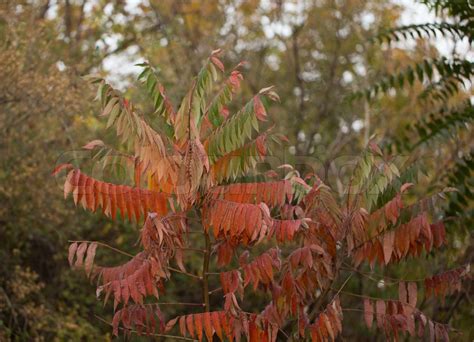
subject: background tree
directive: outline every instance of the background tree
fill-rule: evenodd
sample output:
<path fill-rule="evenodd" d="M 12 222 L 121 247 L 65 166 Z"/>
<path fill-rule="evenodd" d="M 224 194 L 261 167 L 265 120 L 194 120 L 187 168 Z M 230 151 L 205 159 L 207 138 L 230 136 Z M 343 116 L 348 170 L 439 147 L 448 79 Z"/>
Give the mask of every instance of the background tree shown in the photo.
<path fill-rule="evenodd" d="M 93 323 L 94 307 L 100 307 L 93 296 L 83 290 L 87 283 L 69 271 L 63 255 L 69 239 L 76 234 L 92 238 L 100 236 L 107 239 L 127 240 L 127 229 L 117 232 L 109 222 L 97 216 L 71 215 L 72 207 L 49 196 L 57 192 L 59 187 L 50 177 L 49 165 L 56 163 L 59 158 L 80 158 L 80 151 L 70 151 L 77 143 L 100 128 L 91 114 L 93 109 L 86 95 L 91 94 L 89 86 L 78 77 L 79 71 L 99 66 L 100 60 L 90 52 L 74 57 L 74 62 L 70 64 L 69 48 L 58 29 L 62 22 L 60 17 L 49 20 L 40 15 L 41 7 L 19 2 L 9 2 L 0 4 L 0 74 L 2 81 L 0 87 L 0 152 L 1 156 L 0 191 L 1 208 L 0 213 L 0 256 L 3 262 L 0 268 L 0 339 L 35 340 L 77 340 L 81 338 L 100 338 L 102 329 Z M 79 302 L 70 302 L 75 297 L 80 298 Z M 58 148 L 67 152 L 60 156 Z M 89 26 L 87 34 L 93 34 Z"/>
<path fill-rule="evenodd" d="M 371 123 L 375 131 L 384 137 L 387 150 L 410 157 L 410 162 L 415 161 L 410 168 L 412 179 L 422 179 L 424 186 L 418 189 L 419 193 L 430 193 L 437 188 L 449 186 L 458 190 L 451 193 L 441 215 L 447 223 L 450 236 L 458 251 L 450 252 L 435 259 L 435 264 L 441 269 L 449 268 L 453 263 L 471 264 L 472 260 L 472 215 L 473 155 L 472 130 L 473 111 L 472 102 L 472 86 L 473 64 L 471 59 L 473 35 L 473 12 L 469 2 L 431 1 L 422 1 L 432 10 L 444 18 L 438 22 L 403 26 L 383 30 L 372 39 L 374 44 L 394 44 L 411 39 L 416 42 L 414 58 L 389 65 L 388 71 L 367 88 L 356 94 L 365 97 L 372 113 Z M 463 313 L 469 306 L 464 307 L 462 299 L 466 294 L 461 293 L 440 305 L 427 302 L 423 305 L 430 306 L 434 316 L 444 322 L 454 322 L 458 325 L 470 324 L 463 320 Z M 447 41 L 453 41 L 453 48 L 443 56 L 428 40 L 432 37 L 441 37 Z M 405 113 L 405 118 L 401 120 L 394 112 Z M 425 171 L 426 176 L 419 178 L 419 170 Z M 381 125 L 377 121 L 389 122 L 389 125 Z M 463 45 L 467 47 L 465 52 L 460 49 Z"/>

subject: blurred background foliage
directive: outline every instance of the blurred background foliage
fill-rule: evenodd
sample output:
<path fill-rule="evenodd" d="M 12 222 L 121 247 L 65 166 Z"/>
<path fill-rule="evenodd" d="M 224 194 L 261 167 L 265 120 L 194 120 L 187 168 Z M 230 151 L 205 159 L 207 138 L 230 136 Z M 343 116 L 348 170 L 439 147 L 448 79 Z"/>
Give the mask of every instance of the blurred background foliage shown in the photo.
<path fill-rule="evenodd" d="M 81 160 L 90 156 L 79 148 L 89 141 L 104 135 L 104 123 L 98 119 L 93 89 L 80 77 L 90 73 L 100 73 L 138 102 L 146 99 L 135 79 L 139 70 L 133 64 L 146 60 L 155 66 L 174 103 L 179 103 L 190 80 L 198 71 L 203 60 L 216 48 L 224 49 L 223 58 L 228 69 L 245 59 L 244 73 L 246 80 L 236 105 L 263 87 L 275 85 L 282 101 L 270 108 L 276 127 L 291 140 L 288 146 L 276 152 L 278 163 L 295 163 L 301 172 L 316 172 L 336 190 L 343 189 L 355 160 L 374 133 L 388 151 L 406 156 L 415 176 L 420 176 L 419 194 L 425 195 L 449 185 L 459 189 L 447 202 L 445 214 L 450 224 L 450 242 L 454 248 L 422 262 L 396 265 L 380 271 L 381 277 L 375 282 L 362 277 L 352 280 L 349 287 L 378 291 L 386 286 L 382 280 L 386 276 L 417 278 L 428 270 L 435 272 L 472 261 L 473 160 L 472 117 L 472 58 L 473 8 L 468 1 L 424 0 L 419 4 L 436 15 L 436 23 L 445 22 L 449 26 L 422 26 L 400 27 L 400 16 L 405 10 L 400 3 L 386 0 L 323 0 L 305 1 L 275 0 L 163 1 L 45 0 L 18 1 L 4 0 L 0 5 L 0 264 L 0 340 L 110 340 L 110 329 L 93 316 L 104 313 L 85 277 L 70 271 L 65 260 L 68 240 L 100 240 L 125 250 L 133 248 L 137 238 L 137 228 L 125 223 L 114 223 L 100 216 L 74 209 L 70 201 L 63 201 L 61 188 L 50 173 L 59 160 Z M 424 310 L 437 320 L 447 322 L 464 333 L 466 340 L 473 339 L 471 297 L 464 293 L 443 303 L 423 301 Z M 168 296 L 190 302 L 201 295 L 189 291 L 189 280 L 178 276 Z M 351 340 L 366 340 L 366 331 L 359 316 L 345 325 L 344 336 Z M 459 61 L 466 67 L 446 69 L 444 75 L 435 66 L 444 56 L 448 62 Z M 449 50 L 440 52 L 433 40 L 434 36 L 448 38 L 452 43 Z M 103 263 L 112 264 L 121 256 L 105 252 L 99 255 Z M 430 63 L 437 76 L 428 77 Z M 180 308 L 170 308 L 171 315 Z M 458 45 L 468 51 L 459 52 Z"/>

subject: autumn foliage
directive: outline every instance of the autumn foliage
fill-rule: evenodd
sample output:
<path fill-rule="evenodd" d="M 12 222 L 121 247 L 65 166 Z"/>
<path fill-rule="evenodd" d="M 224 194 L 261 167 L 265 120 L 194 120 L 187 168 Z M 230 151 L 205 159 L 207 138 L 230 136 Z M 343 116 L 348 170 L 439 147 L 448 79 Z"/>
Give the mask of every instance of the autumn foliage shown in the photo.
<path fill-rule="evenodd" d="M 349 279 L 340 279 L 341 269 L 349 265 L 355 273 L 364 262 L 374 268 L 425 256 L 444 246 L 446 242 L 445 225 L 433 214 L 442 195 L 418 201 L 406 197 L 412 184 L 403 183 L 397 165 L 372 142 L 356 169 L 350 184 L 341 198 L 313 174 L 303 178 L 287 164 L 270 173 L 255 175 L 257 164 L 270 153 L 272 144 L 284 142 L 286 138 L 273 132 L 265 106 L 279 98 L 272 88 L 264 88 L 239 110 L 231 113 L 229 107 L 243 80 L 239 65 L 226 74 L 218 52 L 214 51 L 204 65 L 176 111 L 152 67 L 145 63 L 140 77 L 151 99 L 156 124 L 150 125 L 132 103 L 102 79 L 90 78 L 98 87 L 98 98 L 102 107 L 101 115 L 133 153 L 127 157 L 134 176 L 134 186 L 114 184 L 92 178 L 70 164 L 59 165 L 53 173 L 68 170 L 64 186 L 64 196 L 71 194 L 75 203 L 91 211 L 100 211 L 112 219 L 128 219 L 142 227 L 138 234 L 141 250 L 122 266 L 106 267 L 95 264 L 96 249 L 108 246 L 99 242 L 73 242 L 69 249 L 69 263 L 98 282 L 97 293 L 104 301 L 113 300 L 114 315 L 111 324 L 115 335 L 134 333 L 198 340 L 206 339 L 264 341 L 308 339 L 315 341 L 334 341 L 344 330 L 343 310 L 360 310 L 369 329 L 376 327 L 388 337 L 398 338 L 400 334 L 448 340 L 449 327 L 431 320 L 417 308 L 418 282 L 399 280 L 399 299 L 372 298 L 361 294 L 352 294 L 361 299 L 359 309 L 344 307 L 344 296 L 351 296 L 343 289 Z M 179 317 L 168 317 L 159 300 L 175 271 L 198 279 L 202 290 L 201 312 L 183 312 Z M 433 276 L 423 282 L 426 295 L 443 297 L 459 289 L 468 273 L 465 268 Z M 200 274 L 192 274 L 185 268 L 185 257 L 189 256 L 191 227 L 201 235 L 205 245 Z M 266 292 L 268 301 L 265 307 L 253 307 L 251 311 L 241 309 L 249 291 Z M 85 145 L 86 149 L 101 153 L 109 147 L 97 140 Z M 220 279 L 221 292 L 209 288 L 209 276 Z M 223 297 L 219 307 L 211 307 L 210 295 Z"/>

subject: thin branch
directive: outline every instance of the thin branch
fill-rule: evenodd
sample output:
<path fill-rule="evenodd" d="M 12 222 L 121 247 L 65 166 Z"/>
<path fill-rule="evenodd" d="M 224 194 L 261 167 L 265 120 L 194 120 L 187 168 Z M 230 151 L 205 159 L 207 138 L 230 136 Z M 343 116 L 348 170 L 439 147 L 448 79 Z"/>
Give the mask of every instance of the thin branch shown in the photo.
<path fill-rule="evenodd" d="M 152 306 L 169 305 L 174 305 L 193 306 L 204 306 L 204 303 L 196 303 L 178 302 L 157 302 L 153 303 L 144 303 L 139 305 L 144 306 Z"/>
<path fill-rule="evenodd" d="M 179 248 L 179 249 L 183 250 L 194 251 L 204 253 L 206 253 L 206 250 L 198 248 L 185 247 Z"/>
<path fill-rule="evenodd" d="M 187 306 L 197 306 L 204 307 L 205 304 L 203 303 L 195 303 L 177 302 L 158 302 L 157 305 L 168 305 Z"/>
<path fill-rule="evenodd" d="M 339 289 L 334 296 L 335 297 L 337 297 L 339 294 L 343 289 L 346 285 L 352 276 L 353 274 L 351 273 L 347 278 L 345 281 Z"/>
<path fill-rule="evenodd" d="M 361 271 L 356 268 L 352 267 L 346 263 L 343 264 L 347 266 L 348 267 L 340 267 L 343 269 L 348 271 L 352 271 L 358 273 L 363 276 L 375 282 L 379 282 L 380 280 L 381 279 L 376 279 L 371 276 L 373 275 L 384 279 L 388 279 L 392 281 L 384 284 L 387 285 L 395 285 L 401 282 L 424 282 L 426 278 L 412 279 L 408 279 L 394 278 L 389 276 L 377 274 L 377 273 L 369 273 Z"/>
<path fill-rule="evenodd" d="M 163 334 L 151 333 L 146 335 L 151 336 L 168 338 L 170 338 L 178 340 L 197 341 L 199 340 L 180 336 Z M 99 316 L 95 315 L 94 315 L 98 320 L 110 326 L 114 325 L 110 322 Z M 132 333 L 140 334 L 138 331 L 131 329 L 120 327 L 119 328 L 119 329 L 124 331 L 128 331 Z"/>
<path fill-rule="evenodd" d="M 222 287 L 218 287 L 220 288 L 217 288 L 208 292 L 210 295 L 214 293 L 218 292 L 222 290 Z"/>
<path fill-rule="evenodd" d="M 191 277 L 194 278 L 201 280 L 202 280 L 202 277 L 191 273 L 182 271 L 178 269 L 172 267 L 168 267 L 168 269 L 174 272 L 186 275 Z"/>
<path fill-rule="evenodd" d="M 114 251 L 124 255 L 132 258 L 136 256 L 116 248 L 104 243 L 96 241 L 82 240 L 68 240 L 68 242 L 73 243 L 96 243 L 96 244 L 110 249 Z"/>

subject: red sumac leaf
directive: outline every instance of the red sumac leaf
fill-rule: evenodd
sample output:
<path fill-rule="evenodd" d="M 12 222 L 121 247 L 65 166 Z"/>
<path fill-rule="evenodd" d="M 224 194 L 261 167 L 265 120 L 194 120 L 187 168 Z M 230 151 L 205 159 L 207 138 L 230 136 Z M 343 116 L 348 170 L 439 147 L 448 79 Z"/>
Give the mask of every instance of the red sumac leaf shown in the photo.
<path fill-rule="evenodd" d="M 180 332 L 182 336 L 186 336 L 186 320 L 185 322 L 186 316 L 181 316 L 179 319 L 179 324 Z"/>
<path fill-rule="evenodd" d="M 265 121 L 266 119 L 266 111 L 261 101 L 259 96 L 258 95 L 254 97 L 254 111 L 256 116 L 259 121 Z"/>
<path fill-rule="evenodd" d="M 84 255 L 88 246 L 88 243 L 86 242 L 82 242 L 77 249 L 76 255 L 77 259 L 76 260 L 75 267 L 82 267 L 84 259 Z"/>
<path fill-rule="evenodd" d="M 186 318 L 186 323 L 187 329 L 191 337 L 194 338 L 195 336 L 195 330 L 194 326 L 193 315 L 187 315 Z"/>
<path fill-rule="evenodd" d="M 399 300 L 403 303 L 408 303 L 409 301 L 408 302 L 406 283 L 404 282 L 399 282 Z"/>
<path fill-rule="evenodd" d="M 211 315 L 212 325 L 217 335 L 222 342 L 223 340 L 222 329 L 220 319 L 219 312 L 215 311 L 211 313 Z"/>
<path fill-rule="evenodd" d="M 119 311 L 115 313 L 113 317 L 112 324 L 113 330 L 113 334 L 114 336 L 118 336 L 119 324 L 121 319 L 122 313 L 122 311 Z"/>
<path fill-rule="evenodd" d="M 167 332 L 173 329 L 173 328 L 180 317 L 179 316 L 167 322 L 165 326 L 165 332 Z"/>
<path fill-rule="evenodd" d="M 88 150 L 92 150 L 98 147 L 102 147 L 105 146 L 104 142 L 101 140 L 97 139 L 92 141 L 91 141 L 82 147 L 84 149 Z"/>
<path fill-rule="evenodd" d="M 200 341 L 202 341 L 203 333 L 203 329 L 202 314 L 200 313 L 196 314 L 193 314 L 195 327 L 196 333 L 199 340 Z"/>
<path fill-rule="evenodd" d="M 408 294 L 408 303 L 414 308 L 416 307 L 417 299 L 417 284 L 414 282 L 410 282 L 407 284 Z"/>
<path fill-rule="evenodd" d="M 412 183 L 406 183 L 402 185 L 400 189 L 400 192 L 403 193 L 409 188 L 415 185 Z"/>
<path fill-rule="evenodd" d="M 95 257 L 97 246 L 98 246 L 96 242 L 94 242 L 90 244 L 88 249 L 87 251 L 87 255 L 85 261 L 85 270 L 87 275 L 90 276 L 92 271 L 94 259 Z"/>
<path fill-rule="evenodd" d="M 220 59 L 214 56 L 211 57 L 211 62 L 222 72 L 224 72 L 225 68 L 224 70 L 224 66 L 223 64 L 220 60 Z"/>
<path fill-rule="evenodd" d="M 366 298 L 364 298 L 364 316 L 365 322 L 368 328 L 370 329 L 372 326 L 373 319 L 374 313 L 373 305 L 370 299 Z"/>
<path fill-rule="evenodd" d="M 61 164 L 55 167 L 53 171 L 52 170 L 52 175 L 54 176 L 58 174 L 60 172 L 65 169 L 69 169 L 73 168 L 73 165 L 68 163 L 66 164 Z"/>
<path fill-rule="evenodd" d="M 384 301 L 382 300 L 377 300 L 376 303 L 376 312 L 377 326 L 382 329 L 384 325 L 384 318 L 386 311 L 386 305 Z"/>
<path fill-rule="evenodd" d="M 206 312 L 202 314 L 203 318 L 204 328 L 206 336 L 208 341 L 212 341 L 212 337 L 214 333 L 213 326 L 212 328 L 211 316 L 209 312 Z"/>
<path fill-rule="evenodd" d="M 75 242 L 71 244 L 68 251 L 68 258 L 69 264 L 72 268 L 73 264 L 74 258 L 76 251 L 78 247 L 78 243 L 76 242 Z"/>
<path fill-rule="evenodd" d="M 393 230 L 384 234 L 383 245 L 383 250 L 385 265 L 387 265 L 390 261 L 394 249 L 395 233 Z"/>

